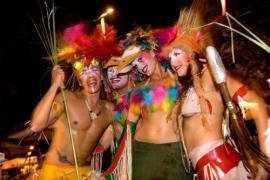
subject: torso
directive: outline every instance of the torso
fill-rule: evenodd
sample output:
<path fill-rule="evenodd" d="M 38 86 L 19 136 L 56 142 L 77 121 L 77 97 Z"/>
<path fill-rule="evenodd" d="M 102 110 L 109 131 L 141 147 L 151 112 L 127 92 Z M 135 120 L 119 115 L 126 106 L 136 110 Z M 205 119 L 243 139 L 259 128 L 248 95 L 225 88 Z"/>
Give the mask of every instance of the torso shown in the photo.
<path fill-rule="evenodd" d="M 192 112 L 192 107 L 186 107 L 182 108 L 186 114 L 183 114 L 183 130 L 185 139 L 185 143 L 187 147 L 189 153 L 192 149 L 212 140 L 214 140 L 222 138 L 222 132 L 221 128 L 224 108 L 222 98 L 218 89 L 216 89 L 211 79 L 210 79 L 201 84 L 203 84 L 204 96 L 209 102 L 212 109 L 212 113 L 206 112 L 206 118 L 207 124 L 204 126 L 202 122 L 202 116 L 201 110 L 197 103 L 199 103 L 196 99 L 196 94 L 190 95 L 193 98 L 189 98 L 190 102 L 192 100 L 197 101 L 195 104 L 195 107 Z M 187 102 L 187 97 L 185 102 L 184 100 L 184 105 L 193 104 Z M 210 74 L 206 74 L 210 78 Z M 196 93 L 194 90 L 192 93 Z"/>
<path fill-rule="evenodd" d="M 168 75 L 167 77 L 162 80 L 150 82 L 147 87 L 144 87 L 141 89 L 151 93 L 148 96 L 147 92 L 142 98 L 144 102 L 141 107 L 142 115 L 142 120 L 139 126 L 136 131 L 135 140 L 139 141 L 144 142 L 159 144 L 164 143 L 177 142 L 179 138 L 176 132 L 176 121 L 167 121 L 167 116 L 170 111 L 171 105 L 165 102 L 167 98 L 161 98 L 167 93 L 168 95 L 168 89 L 173 88 L 177 91 L 178 90 L 174 79 Z M 174 101 L 177 97 L 177 94 L 176 97 L 170 99 Z M 146 99 L 150 97 L 154 98 L 152 100 Z M 172 85 L 168 85 L 168 80 L 171 84 Z"/>
<path fill-rule="evenodd" d="M 100 138 L 107 127 L 112 122 L 113 118 L 111 105 L 107 101 L 102 101 L 102 110 L 97 118 L 93 120 L 90 119 L 89 113 L 83 97 L 76 93 L 70 92 L 67 91 L 66 95 L 68 104 L 73 136 L 77 152 L 77 158 L 80 165 L 86 164 L 90 157 Z M 48 153 L 46 159 L 49 162 L 54 164 L 69 165 L 74 165 L 74 160 L 72 147 L 69 134 L 68 125 L 65 113 L 63 113 L 54 125 L 55 131 L 51 145 Z M 93 109 L 94 112 L 98 112 L 100 109 Z"/>

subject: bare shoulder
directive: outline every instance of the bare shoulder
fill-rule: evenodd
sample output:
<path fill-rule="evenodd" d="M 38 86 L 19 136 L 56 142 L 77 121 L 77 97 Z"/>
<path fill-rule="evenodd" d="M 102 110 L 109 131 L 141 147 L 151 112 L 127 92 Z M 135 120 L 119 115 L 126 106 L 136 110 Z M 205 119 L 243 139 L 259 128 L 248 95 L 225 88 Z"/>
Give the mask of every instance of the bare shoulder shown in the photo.
<path fill-rule="evenodd" d="M 105 108 L 107 109 L 105 110 L 113 111 L 114 107 L 113 103 L 109 101 L 105 100 L 102 100 L 102 104 L 103 103 Z"/>
<path fill-rule="evenodd" d="M 60 92 L 57 94 L 54 100 L 54 102 L 58 103 L 62 105 L 63 105 L 63 95 L 66 97 L 64 98 L 69 100 L 68 101 L 68 102 L 72 102 L 74 100 L 78 99 L 78 93 L 74 92 L 76 91 L 65 90 L 64 93 L 65 94 L 63 94 Z"/>

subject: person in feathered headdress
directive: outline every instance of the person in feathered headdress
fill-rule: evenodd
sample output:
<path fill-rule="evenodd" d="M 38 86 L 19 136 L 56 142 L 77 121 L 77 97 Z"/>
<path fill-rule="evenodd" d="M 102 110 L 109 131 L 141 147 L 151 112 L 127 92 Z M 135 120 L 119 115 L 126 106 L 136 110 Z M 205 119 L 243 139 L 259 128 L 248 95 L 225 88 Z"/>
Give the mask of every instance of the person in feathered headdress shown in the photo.
<path fill-rule="evenodd" d="M 74 158 L 68 131 L 65 110 L 64 112 L 63 98 L 59 92 L 59 88 L 65 82 L 66 76 L 63 70 L 59 65 L 55 65 L 52 70 L 52 76 L 51 85 L 49 89 L 37 105 L 32 113 L 31 130 L 35 132 L 41 131 L 50 125 L 55 126 L 55 133 L 52 140 L 52 144 L 46 156 L 46 159 L 40 174 L 40 179 L 76 179 L 76 175 L 74 165 L 76 160 L 79 165 L 79 171 L 81 176 L 77 178 L 82 179 L 90 174 L 90 167 L 89 160 L 101 136 L 113 120 L 114 115 L 112 103 L 105 100 L 101 99 L 102 83 L 102 71 L 101 64 L 112 56 L 116 56 L 120 54 L 121 50 L 116 42 L 116 31 L 112 26 L 107 26 L 107 33 L 103 34 L 99 25 L 92 33 L 87 33 L 88 24 L 81 23 L 65 29 L 63 37 L 66 44 L 65 48 L 62 48 L 57 55 L 57 59 L 61 62 L 69 62 L 72 66 L 74 76 L 80 86 L 78 89 L 65 90 L 66 99 L 70 114 L 72 131 L 74 138 L 74 143 L 77 154 L 76 155 L 77 159 Z"/>
<path fill-rule="evenodd" d="M 154 34 L 152 30 L 148 32 L 140 28 L 128 33 L 126 40 L 122 41 L 125 48 L 124 54 L 128 57 L 123 66 L 118 68 L 119 71 L 128 65 L 132 65 L 140 73 L 145 75 L 147 79 L 142 85 L 138 86 L 132 91 L 131 96 L 127 122 L 134 138 L 132 149 L 132 179 L 166 179 L 170 178 L 175 179 L 191 179 L 192 177 L 187 175 L 185 172 L 181 162 L 179 149 L 178 136 L 175 132 L 175 122 L 167 120 L 167 116 L 170 112 L 172 106 L 178 95 L 179 88 L 175 78 L 168 68 L 162 65 L 158 55 L 159 49 L 159 39 Z M 140 125 L 136 128 L 137 121 L 140 121 Z"/>
<path fill-rule="evenodd" d="M 182 148 L 186 155 L 184 159 L 187 171 L 192 171 L 191 163 L 196 172 L 199 179 L 247 179 L 249 174 L 243 164 L 242 157 L 232 144 L 225 141 L 231 135 L 226 131 L 222 130 L 222 122 L 225 109 L 220 91 L 216 86 L 213 79 L 213 74 L 211 74 L 204 53 L 206 46 L 212 45 L 209 32 L 205 32 L 205 29 L 200 28 L 203 24 L 202 18 L 200 12 L 203 8 L 203 2 L 195 0 L 191 6 L 180 11 L 180 17 L 177 24 L 178 28 L 178 33 L 175 39 L 168 45 L 163 48 L 163 55 L 169 59 L 172 68 L 179 78 L 183 88 L 172 114 L 173 117 L 179 119 L 180 123 L 179 126 Z M 228 74 L 227 83 L 230 94 L 237 103 L 240 98 L 254 103 L 257 105 L 251 109 L 258 131 L 262 153 L 266 150 L 263 146 L 264 138 L 263 133 L 267 126 L 267 119 L 268 115 L 265 106 L 264 100 L 253 91 Z M 258 165 L 259 170 L 257 174 L 259 178 L 263 173 L 265 176 L 265 171 Z M 256 162 L 249 162 L 254 165 L 247 168 L 254 168 Z M 236 143 L 246 143 L 251 140 L 245 142 L 239 142 L 239 138 Z M 246 155 L 241 148 L 242 155 Z M 254 156 L 260 156 L 259 153 Z M 250 169 L 252 173 L 254 169 Z"/>

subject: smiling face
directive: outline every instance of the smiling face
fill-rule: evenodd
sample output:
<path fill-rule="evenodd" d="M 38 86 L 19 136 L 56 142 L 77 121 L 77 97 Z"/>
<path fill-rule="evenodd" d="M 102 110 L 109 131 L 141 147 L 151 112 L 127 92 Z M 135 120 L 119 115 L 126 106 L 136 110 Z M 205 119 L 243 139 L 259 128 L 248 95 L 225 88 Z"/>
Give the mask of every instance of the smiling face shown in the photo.
<path fill-rule="evenodd" d="M 100 68 L 99 66 L 95 66 L 91 64 L 87 67 L 83 67 L 82 71 L 79 74 L 79 79 L 84 90 L 91 94 L 95 93 L 99 91 L 100 91 L 101 83 L 101 73 Z"/>
<path fill-rule="evenodd" d="M 110 85 L 114 90 L 118 90 L 123 88 L 127 86 L 128 82 L 128 74 L 129 73 L 117 74 L 117 66 L 112 66 L 107 69 L 107 74 L 108 80 L 110 84 Z"/>
<path fill-rule="evenodd" d="M 155 54 L 151 51 L 141 51 L 138 56 L 132 63 L 133 66 L 136 66 L 137 70 L 141 73 L 146 75 L 149 76 L 154 72 L 156 63 L 155 56 Z"/>
<path fill-rule="evenodd" d="M 187 53 L 183 50 L 179 48 L 173 48 L 171 52 L 169 54 L 170 63 L 172 68 L 177 74 L 180 77 L 186 76 L 188 72 L 190 65 L 190 59 Z"/>

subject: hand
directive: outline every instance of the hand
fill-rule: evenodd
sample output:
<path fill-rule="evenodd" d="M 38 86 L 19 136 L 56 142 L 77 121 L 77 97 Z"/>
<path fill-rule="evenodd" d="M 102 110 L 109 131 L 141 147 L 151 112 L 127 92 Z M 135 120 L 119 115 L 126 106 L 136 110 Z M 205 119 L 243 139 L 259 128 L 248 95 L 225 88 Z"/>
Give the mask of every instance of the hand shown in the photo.
<path fill-rule="evenodd" d="M 258 170 L 256 175 L 255 180 L 268 180 L 269 178 L 270 177 L 268 172 L 259 164 L 257 164 L 257 166 Z"/>
<path fill-rule="evenodd" d="M 65 76 L 65 74 L 61 67 L 59 65 L 55 65 L 52 70 L 51 74 L 52 78 L 51 82 L 52 86 L 60 87 L 64 80 Z"/>

